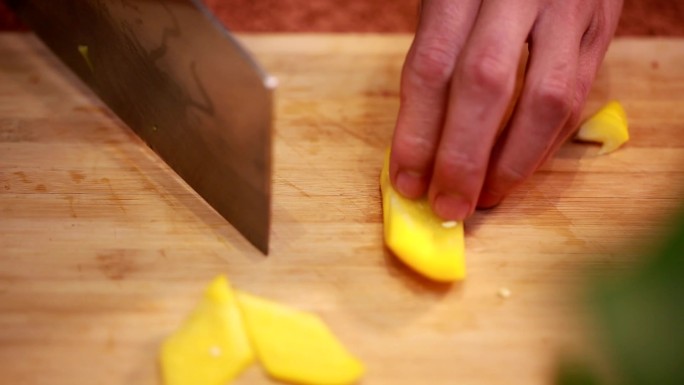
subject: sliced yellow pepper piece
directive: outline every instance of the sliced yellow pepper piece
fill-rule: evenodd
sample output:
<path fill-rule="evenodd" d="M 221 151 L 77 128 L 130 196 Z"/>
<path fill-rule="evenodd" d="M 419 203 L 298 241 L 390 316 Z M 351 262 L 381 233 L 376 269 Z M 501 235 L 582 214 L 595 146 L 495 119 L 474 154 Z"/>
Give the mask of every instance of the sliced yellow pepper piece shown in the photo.
<path fill-rule="evenodd" d="M 274 378 L 303 385 L 343 385 L 355 383 L 363 374 L 364 366 L 346 350 L 319 318 L 312 314 L 301 312 L 273 302 L 244 293 L 237 292 L 238 302 L 242 310 L 249 335 L 258 356 L 266 371 Z"/>
<path fill-rule="evenodd" d="M 602 143 L 602 146 L 598 153 L 599 155 L 609 153 L 614 151 L 629 140 L 628 125 L 626 114 L 620 103 L 616 101 L 612 101 L 607 104 L 594 115 L 582 124 L 577 134 L 576 138 L 583 141 L 596 142 Z"/>
<path fill-rule="evenodd" d="M 466 273 L 464 255 L 464 242 L 463 223 L 445 222 L 434 213 L 426 199 L 411 200 L 404 197 L 394 190 L 391 184 L 389 176 L 389 152 L 385 160 L 380 179 L 383 207 L 384 236 L 386 245 L 399 259 L 419 273 L 431 279 L 438 281 L 451 282 L 465 278 Z"/>
<path fill-rule="evenodd" d="M 234 294 L 225 276 L 219 276 L 207 287 L 204 297 L 181 327 L 165 341 L 161 349 L 161 362 L 163 378 L 166 385 L 225 385 L 240 374 L 246 367 L 255 361 L 255 354 L 250 344 Z"/>

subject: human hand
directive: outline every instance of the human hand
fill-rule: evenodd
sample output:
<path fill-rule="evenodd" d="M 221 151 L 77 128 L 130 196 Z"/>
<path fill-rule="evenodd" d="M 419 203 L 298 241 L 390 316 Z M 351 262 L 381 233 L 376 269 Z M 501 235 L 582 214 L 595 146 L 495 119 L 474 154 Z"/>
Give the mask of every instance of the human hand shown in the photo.
<path fill-rule="evenodd" d="M 463 220 L 473 213 L 476 207 L 492 207 L 532 174 L 576 129 L 583 105 L 617 25 L 623 0 L 424 0 L 418 30 L 404 65 L 401 83 L 401 103 L 392 145 L 390 172 L 392 183 L 401 194 L 413 199 L 427 194 L 434 212 L 445 220 Z M 518 66 L 525 42 L 529 43 L 529 57 L 522 90 L 510 120 L 504 123 L 505 113 L 513 100 Z"/>

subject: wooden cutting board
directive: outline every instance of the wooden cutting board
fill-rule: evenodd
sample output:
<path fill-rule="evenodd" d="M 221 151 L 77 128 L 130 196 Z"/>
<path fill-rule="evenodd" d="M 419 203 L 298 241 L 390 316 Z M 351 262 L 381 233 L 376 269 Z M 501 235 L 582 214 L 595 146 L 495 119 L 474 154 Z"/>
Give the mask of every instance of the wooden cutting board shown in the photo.
<path fill-rule="evenodd" d="M 549 384 L 560 353 L 583 350 L 583 344 L 574 338 L 579 327 L 572 294 L 580 290 L 584 270 L 628 267 L 634 245 L 657 229 L 682 200 L 684 174 L 684 40 L 618 39 L 613 45 L 587 105 L 588 114 L 613 97 L 623 102 L 631 123 L 632 140 L 621 151 L 596 157 L 597 146 L 571 143 L 498 209 L 477 213 L 467 224 L 468 281 L 458 285 L 437 285 L 420 278 L 398 263 L 383 247 L 378 177 L 383 153 L 390 140 L 398 104 L 398 77 L 410 36 L 270 35 L 242 36 L 243 41 L 281 81 L 277 102 L 272 253 L 264 258 L 174 175 L 129 129 L 116 119 L 31 35 L 5 34 L 0 35 L 0 375 L 4 384 L 160 384 L 156 357 L 159 345 L 193 307 L 205 285 L 217 274 L 226 274 L 237 288 L 318 313 L 369 369 L 362 384 Z M 271 384 L 257 366 L 240 377 L 236 384 Z M 512 292 L 507 300 L 496 295 L 503 286 Z"/>

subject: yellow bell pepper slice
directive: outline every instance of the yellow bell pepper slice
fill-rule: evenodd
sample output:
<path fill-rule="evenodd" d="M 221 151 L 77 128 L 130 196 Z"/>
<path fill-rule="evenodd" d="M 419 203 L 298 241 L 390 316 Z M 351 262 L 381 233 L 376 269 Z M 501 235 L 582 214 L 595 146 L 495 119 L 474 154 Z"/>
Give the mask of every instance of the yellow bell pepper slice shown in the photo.
<path fill-rule="evenodd" d="M 305 385 L 343 385 L 355 383 L 363 374 L 364 366 L 344 348 L 319 318 L 312 314 L 301 312 L 279 304 L 244 293 L 237 292 L 238 302 L 242 310 L 249 335 L 260 361 L 268 373 L 273 377 L 280 380 Z"/>
<path fill-rule="evenodd" d="M 225 276 L 220 276 L 211 282 L 205 292 L 204 297 L 181 327 L 164 342 L 161 349 L 161 361 L 162 373 L 165 385 L 225 385 L 240 374 L 248 366 L 255 361 L 255 354 L 250 344 L 234 294 Z"/>
<path fill-rule="evenodd" d="M 628 123 L 626 114 L 620 103 L 616 101 L 612 101 L 607 104 L 594 115 L 582 124 L 577 134 L 576 138 L 582 141 L 597 142 L 602 143 L 602 146 L 598 153 L 600 155 L 613 152 L 629 140 Z"/>
<path fill-rule="evenodd" d="M 388 151 L 381 174 L 380 183 L 381 187 L 383 207 L 384 236 L 386 245 L 393 253 L 407 265 L 419 273 L 435 281 L 451 282 L 463 279 L 466 275 L 464 252 L 464 231 L 462 223 L 450 222 L 445 222 L 434 213 L 426 199 L 411 200 L 404 197 L 394 190 L 391 184 L 389 176 L 389 153 Z"/>

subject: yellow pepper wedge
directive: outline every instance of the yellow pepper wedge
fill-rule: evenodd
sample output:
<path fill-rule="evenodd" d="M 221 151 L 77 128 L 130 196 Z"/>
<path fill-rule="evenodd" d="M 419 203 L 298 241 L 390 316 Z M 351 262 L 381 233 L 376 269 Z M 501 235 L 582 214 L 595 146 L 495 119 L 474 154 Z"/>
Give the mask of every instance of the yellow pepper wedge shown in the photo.
<path fill-rule="evenodd" d="M 204 297 L 181 327 L 163 343 L 160 357 L 163 377 L 165 385 L 225 385 L 240 374 L 248 366 L 255 361 L 255 354 L 250 344 L 234 294 L 225 276 L 219 276 L 211 282 L 205 292 Z"/>
<path fill-rule="evenodd" d="M 450 222 L 445 222 L 434 213 L 426 199 L 411 200 L 404 197 L 394 190 L 391 184 L 389 176 L 389 153 L 388 151 L 381 174 L 380 183 L 381 187 L 383 207 L 384 237 L 387 247 L 402 261 L 417 272 L 435 281 L 450 282 L 464 279 L 466 275 L 464 252 L 464 231 L 462 223 Z"/>
<path fill-rule="evenodd" d="M 628 123 L 626 114 L 620 103 L 616 101 L 611 101 L 602 108 L 594 115 L 584 122 L 581 126 L 577 134 L 576 139 L 583 141 L 596 142 L 602 143 L 602 146 L 598 153 L 600 155 L 609 153 L 616 150 L 629 140 Z"/>
<path fill-rule="evenodd" d="M 242 310 L 249 335 L 260 361 L 268 373 L 276 379 L 303 385 L 345 385 L 354 383 L 364 374 L 364 368 L 360 361 L 351 355 L 334 336 L 320 319 L 315 315 L 295 310 L 279 304 L 238 291 L 237 296 L 239 305 Z"/>

